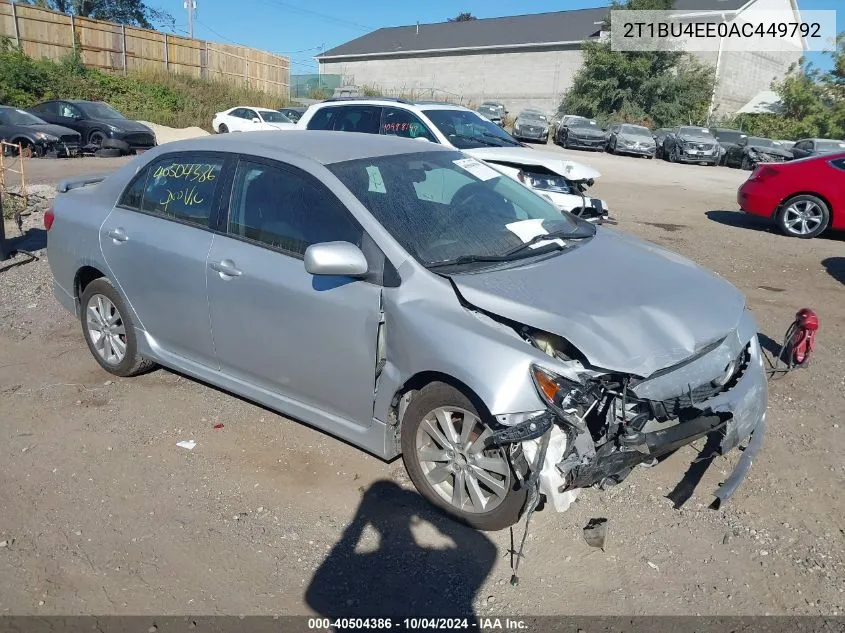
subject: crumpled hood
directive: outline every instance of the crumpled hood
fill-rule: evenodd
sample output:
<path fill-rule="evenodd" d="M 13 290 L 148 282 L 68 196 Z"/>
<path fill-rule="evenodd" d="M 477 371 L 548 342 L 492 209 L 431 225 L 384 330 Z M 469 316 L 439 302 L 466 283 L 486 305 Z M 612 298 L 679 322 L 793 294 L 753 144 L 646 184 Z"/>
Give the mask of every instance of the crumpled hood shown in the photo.
<path fill-rule="evenodd" d="M 605 137 L 605 132 L 598 128 L 584 126 L 582 127 L 573 127 L 569 129 L 569 134 L 580 137 L 593 138 Z"/>
<path fill-rule="evenodd" d="M 33 125 L 26 126 L 27 129 L 52 135 L 58 137 L 71 135 L 70 136 L 80 137 L 79 133 L 69 128 L 63 126 L 52 124 L 35 124 Z"/>
<path fill-rule="evenodd" d="M 655 142 L 653 138 L 649 136 L 621 134 L 616 135 L 618 139 L 630 143 L 639 143 L 645 145 L 655 145 Z"/>
<path fill-rule="evenodd" d="M 679 135 L 680 140 L 687 142 L 709 144 L 717 144 L 718 146 L 718 141 L 713 137 L 702 135 Z"/>
<path fill-rule="evenodd" d="M 529 166 L 534 165 L 542 166 L 570 180 L 576 181 L 600 178 L 600 172 L 584 164 L 565 159 L 561 153 L 522 147 L 485 147 L 481 148 L 461 150 L 465 153 L 483 161 L 507 163 Z"/>
<path fill-rule="evenodd" d="M 776 147 L 751 145 L 747 148 L 758 153 L 787 158 L 790 158 L 794 155 L 791 151 Z"/>
<path fill-rule="evenodd" d="M 552 257 L 522 266 L 482 272 L 452 274 L 451 278 L 466 301 L 487 312 L 564 337 L 585 355 L 590 364 L 598 368 L 646 377 L 661 369 L 672 366 L 692 356 L 712 342 L 722 339 L 738 326 L 744 311 L 745 297 L 733 285 L 682 257 L 647 242 L 600 226 L 595 237 Z"/>

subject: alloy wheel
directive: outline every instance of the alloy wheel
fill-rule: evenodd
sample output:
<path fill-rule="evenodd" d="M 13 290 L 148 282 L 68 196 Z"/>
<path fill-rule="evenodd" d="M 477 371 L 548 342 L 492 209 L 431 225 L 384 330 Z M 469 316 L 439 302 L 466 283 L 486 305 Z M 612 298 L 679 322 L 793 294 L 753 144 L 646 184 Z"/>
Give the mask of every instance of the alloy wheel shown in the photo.
<path fill-rule="evenodd" d="M 485 443 L 491 432 L 476 415 L 464 409 L 455 407 L 438 407 L 425 416 L 416 433 L 415 448 L 424 477 L 433 490 L 454 508 L 469 513 L 489 512 L 499 506 L 506 498 L 511 488 L 511 470 L 503 448 L 485 449 Z"/>
<path fill-rule="evenodd" d="M 90 133 L 89 140 L 89 144 L 93 145 L 97 147 L 101 147 L 105 138 L 105 136 L 100 132 L 95 132 Z"/>
<path fill-rule="evenodd" d="M 786 229 L 790 232 L 797 235 L 806 235 L 813 232 L 821 225 L 824 220 L 824 215 L 822 210 L 817 203 L 808 200 L 797 200 L 786 208 L 783 219 L 783 223 Z"/>
<path fill-rule="evenodd" d="M 103 294 L 94 294 L 89 299 L 86 310 L 86 323 L 90 339 L 96 352 L 104 362 L 110 365 L 119 365 L 123 360 L 126 354 L 127 344 L 125 326 L 122 316 L 112 301 Z"/>

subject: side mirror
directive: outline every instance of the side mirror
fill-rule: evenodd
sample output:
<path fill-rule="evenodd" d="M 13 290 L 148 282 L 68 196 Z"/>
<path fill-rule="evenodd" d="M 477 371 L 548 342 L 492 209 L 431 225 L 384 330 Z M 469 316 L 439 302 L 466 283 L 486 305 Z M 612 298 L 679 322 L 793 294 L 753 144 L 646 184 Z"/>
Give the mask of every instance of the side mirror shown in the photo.
<path fill-rule="evenodd" d="M 252 122 L 257 124 L 261 122 L 261 121 L 258 117 L 254 117 L 252 120 Z"/>
<path fill-rule="evenodd" d="M 317 276 L 334 276 L 363 277 L 368 271 L 368 263 L 362 251 L 356 246 L 348 242 L 337 241 L 314 244 L 307 248 L 304 255 L 304 263 L 306 271 L 310 274 Z"/>

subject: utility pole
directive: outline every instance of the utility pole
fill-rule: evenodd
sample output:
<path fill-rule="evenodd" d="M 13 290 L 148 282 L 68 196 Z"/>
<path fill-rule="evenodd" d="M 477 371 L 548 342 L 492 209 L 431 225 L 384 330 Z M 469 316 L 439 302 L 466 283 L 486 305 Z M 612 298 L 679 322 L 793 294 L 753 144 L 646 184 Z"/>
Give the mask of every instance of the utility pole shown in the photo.
<path fill-rule="evenodd" d="M 183 4 L 184 8 L 186 8 L 188 12 L 188 31 L 189 37 L 193 39 L 193 24 L 194 12 L 196 8 L 196 0 L 185 0 Z"/>

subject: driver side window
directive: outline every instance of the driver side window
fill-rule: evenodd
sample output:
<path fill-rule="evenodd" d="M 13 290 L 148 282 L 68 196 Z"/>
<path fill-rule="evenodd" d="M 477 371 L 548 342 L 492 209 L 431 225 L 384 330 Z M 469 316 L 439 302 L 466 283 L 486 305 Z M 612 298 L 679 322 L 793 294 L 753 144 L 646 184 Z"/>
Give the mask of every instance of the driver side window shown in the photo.
<path fill-rule="evenodd" d="M 73 118 L 81 115 L 81 111 L 74 106 L 68 103 L 60 103 L 58 108 L 59 112 L 59 116 L 67 118 Z"/>

